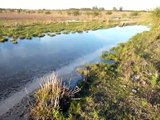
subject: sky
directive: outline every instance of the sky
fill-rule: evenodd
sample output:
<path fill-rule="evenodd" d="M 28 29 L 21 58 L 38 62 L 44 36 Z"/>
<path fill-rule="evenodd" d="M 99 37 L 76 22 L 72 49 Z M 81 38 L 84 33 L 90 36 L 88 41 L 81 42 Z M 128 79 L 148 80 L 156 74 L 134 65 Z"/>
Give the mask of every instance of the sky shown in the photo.
<path fill-rule="evenodd" d="M 153 9 L 157 7 L 160 7 L 160 0 L 0 0 L 0 8 L 13 8 L 30 9 L 59 9 L 76 8 L 91 8 L 94 6 L 100 7 L 104 7 L 106 9 L 111 9 L 114 7 L 118 8 L 122 6 L 124 10 L 149 10 Z"/>

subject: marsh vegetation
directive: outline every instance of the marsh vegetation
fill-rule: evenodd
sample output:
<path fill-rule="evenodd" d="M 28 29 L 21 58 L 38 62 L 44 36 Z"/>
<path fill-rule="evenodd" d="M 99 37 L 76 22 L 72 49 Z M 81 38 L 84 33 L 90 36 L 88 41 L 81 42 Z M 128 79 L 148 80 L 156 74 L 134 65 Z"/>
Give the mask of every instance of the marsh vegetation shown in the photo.
<path fill-rule="evenodd" d="M 41 120 L 94 120 L 117 119 L 115 120 L 124 119 L 134 119 L 138 120 L 145 119 L 160 120 L 160 67 L 160 26 L 160 10 L 158 7 L 154 12 L 135 11 L 137 12 L 129 11 L 124 11 L 121 7 L 119 12 L 115 7 L 113 11 L 107 11 L 102 8 L 93 7 L 92 9 L 88 9 L 52 10 L 38 10 L 4 9 L 0 9 L 0 42 L 3 43 L 9 41 L 16 45 L 19 41 L 17 40 L 30 40 L 34 37 L 43 37 L 46 35 L 53 37 L 62 34 L 67 34 L 76 32 L 81 33 L 84 31 L 94 30 L 113 27 L 116 26 L 124 26 L 132 24 L 144 24 L 151 25 L 151 30 L 138 34 L 132 38 L 126 43 L 122 43 L 108 51 L 106 51 L 102 54 L 101 58 L 103 62 L 95 64 L 88 65 L 82 69 L 78 69 L 77 72 L 81 74 L 84 80 L 79 81 L 74 89 L 69 86 L 65 86 L 54 74 L 50 79 L 49 82 L 43 85 L 34 95 L 34 104 L 31 108 L 30 115 L 30 119 Z M 44 58 L 50 61 L 46 57 L 47 55 Z"/>
<path fill-rule="evenodd" d="M 154 16 L 154 20 L 152 22 L 152 26 L 151 30 L 138 34 L 132 38 L 126 43 L 122 43 L 108 51 L 104 52 L 101 57 L 104 62 L 96 64 L 89 65 L 82 69 L 77 70 L 83 77 L 85 79 L 77 84 L 82 90 L 73 96 L 80 98 L 82 98 L 77 101 L 70 101 L 69 109 L 59 116 L 54 117 L 54 112 L 48 119 L 54 119 L 58 120 L 63 119 L 71 120 L 82 119 L 88 120 L 89 119 L 99 120 L 110 119 L 117 119 L 115 120 L 124 119 L 134 119 L 138 120 L 145 119 L 152 119 L 156 120 L 160 119 L 159 109 L 160 105 L 160 92 L 159 94 L 160 86 L 160 40 L 160 36 L 159 17 L 160 9 L 156 9 L 151 15 Z M 61 113 L 61 109 L 60 108 L 57 113 Z M 112 63 L 108 61 L 113 61 Z"/>
<path fill-rule="evenodd" d="M 78 32 L 80 33 L 84 31 L 101 29 L 111 27 L 118 25 L 122 26 L 127 25 L 144 23 L 146 17 L 151 13 L 147 12 L 137 12 L 137 13 L 136 17 L 132 17 L 130 20 L 130 16 L 134 16 L 134 12 L 122 11 L 107 11 L 101 8 L 97 8 L 95 7 L 92 9 L 81 9 L 59 10 L 33 10 L 11 9 L 1 9 L 0 16 L 0 42 L 6 42 L 6 38 L 9 37 L 11 40 L 11 42 L 16 40 L 18 39 L 22 39 L 20 40 L 26 39 L 30 40 L 34 37 L 42 37 L 46 34 L 51 35 L 50 33 L 53 33 L 53 36 L 57 34 L 64 33 Z M 138 13 L 142 13 L 140 15 L 140 17 Z M 125 16 L 123 15 L 125 12 Z M 99 17 L 102 16 L 104 17 Z"/>

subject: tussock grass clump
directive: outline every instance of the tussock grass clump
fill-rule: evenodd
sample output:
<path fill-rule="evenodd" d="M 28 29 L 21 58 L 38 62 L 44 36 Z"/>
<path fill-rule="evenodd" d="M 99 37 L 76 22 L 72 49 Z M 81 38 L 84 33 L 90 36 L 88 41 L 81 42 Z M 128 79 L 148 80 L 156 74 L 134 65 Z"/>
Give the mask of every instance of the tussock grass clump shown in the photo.
<path fill-rule="evenodd" d="M 56 76 L 51 76 L 54 78 L 52 79 L 42 86 L 41 89 L 38 90 L 35 95 L 36 100 L 36 104 L 35 108 L 33 108 L 31 113 L 33 117 L 39 120 L 49 119 L 50 117 L 54 115 L 54 113 L 59 113 L 56 115 L 61 116 L 59 112 L 57 111 L 60 109 L 59 106 L 59 101 L 62 93 L 61 88 L 61 82 L 57 80 Z"/>
<path fill-rule="evenodd" d="M 0 43 L 3 43 L 8 41 L 8 39 L 6 38 L 0 38 Z"/>
<path fill-rule="evenodd" d="M 73 10 L 73 15 L 75 16 L 79 16 L 80 14 L 79 10 Z"/>
<path fill-rule="evenodd" d="M 133 11 L 135 12 L 131 12 L 130 15 L 130 16 L 135 17 L 139 15 L 139 12 L 137 11 Z"/>
<path fill-rule="evenodd" d="M 14 39 L 10 41 L 13 43 L 14 44 L 18 44 L 17 40 Z"/>
<path fill-rule="evenodd" d="M 112 11 L 107 11 L 106 13 L 107 15 L 111 15 L 112 13 Z"/>
<path fill-rule="evenodd" d="M 81 90 L 77 87 L 73 89 L 71 89 L 65 85 L 63 83 L 61 80 L 59 80 L 55 74 L 52 74 L 52 75 L 46 78 L 43 78 L 43 79 L 48 81 L 48 82 L 41 86 L 41 88 L 36 92 L 35 97 L 36 103 L 32 110 L 31 111 L 31 117 L 36 120 L 61 120 L 65 118 L 65 113 L 68 111 L 70 104 L 71 101 L 74 96 L 74 94 L 80 91 Z"/>
<path fill-rule="evenodd" d="M 51 37 L 53 37 L 57 35 L 54 33 L 48 33 L 47 35 Z"/>
<path fill-rule="evenodd" d="M 51 12 L 50 11 L 46 11 L 45 14 L 51 14 Z"/>

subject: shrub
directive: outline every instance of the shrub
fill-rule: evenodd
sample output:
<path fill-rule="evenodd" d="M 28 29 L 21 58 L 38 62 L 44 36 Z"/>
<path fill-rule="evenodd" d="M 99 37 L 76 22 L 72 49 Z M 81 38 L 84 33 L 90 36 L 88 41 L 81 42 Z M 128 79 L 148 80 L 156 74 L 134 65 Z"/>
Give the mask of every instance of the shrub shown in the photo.
<path fill-rule="evenodd" d="M 68 15 L 71 15 L 72 13 L 69 9 L 67 12 Z"/>
<path fill-rule="evenodd" d="M 152 13 L 152 17 L 155 22 L 160 22 L 160 8 L 156 8 Z"/>
<path fill-rule="evenodd" d="M 112 13 L 112 11 L 107 11 L 106 14 L 111 15 Z"/>
<path fill-rule="evenodd" d="M 80 14 L 79 10 L 74 10 L 73 13 L 74 17 L 75 16 L 81 15 Z"/>
<path fill-rule="evenodd" d="M 45 14 L 51 14 L 51 12 L 50 11 L 46 11 Z"/>
<path fill-rule="evenodd" d="M 113 7 L 113 11 L 117 11 L 117 8 L 115 7 Z"/>
<path fill-rule="evenodd" d="M 133 16 L 134 17 L 139 15 L 139 12 L 135 11 L 133 12 L 132 13 L 131 11 L 130 16 Z"/>
<path fill-rule="evenodd" d="M 18 44 L 18 42 L 14 39 L 10 41 L 14 44 Z"/>
<path fill-rule="evenodd" d="M 94 11 L 93 14 L 95 16 L 99 16 L 100 14 L 100 12 L 98 11 Z"/>
<path fill-rule="evenodd" d="M 152 13 L 153 16 L 159 18 L 160 18 L 160 8 L 156 8 Z"/>
<path fill-rule="evenodd" d="M 5 42 L 9 40 L 6 38 L 0 38 L 0 42 Z"/>
<path fill-rule="evenodd" d="M 123 7 L 121 6 L 119 9 L 119 11 L 123 11 Z"/>

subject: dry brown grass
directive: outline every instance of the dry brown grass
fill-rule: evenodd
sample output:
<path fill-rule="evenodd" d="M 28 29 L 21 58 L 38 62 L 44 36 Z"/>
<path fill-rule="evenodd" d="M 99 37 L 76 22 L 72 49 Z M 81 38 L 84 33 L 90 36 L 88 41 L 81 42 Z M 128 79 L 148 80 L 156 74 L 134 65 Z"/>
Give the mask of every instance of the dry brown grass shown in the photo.
<path fill-rule="evenodd" d="M 55 119 L 63 117 L 62 112 L 63 110 L 63 113 L 69 104 L 68 102 L 70 102 L 72 98 L 73 98 L 75 93 L 79 92 L 81 90 L 77 87 L 76 87 L 73 89 L 71 89 L 67 86 L 60 80 L 59 80 L 55 74 L 53 74 L 47 77 L 43 78 L 47 82 L 41 86 L 41 88 L 35 93 L 35 97 L 36 103 L 34 107 L 32 108 L 31 112 L 31 116 L 33 119 L 40 120 L 47 120 L 52 118 Z"/>
<path fill-rule="evenodd" d="M 47 116 L 51 116 L 52 112 L 52 108 L 56 110 L 57 109 L 58 111 L 59 107 L 59 101 L 61 89 L 61 82 L 57 80 L 56 76 L 55 75 L 54 73 L 51 77 L 47 78 L 50 80 L 48 82 L 41 86 L 41 88 L 36 92 L 35 96 L 36 102 L 36 106 L 31 110 L 31 114 L 33 118 L 40 119 L 44 119 L 49 117 Z M 52 80 L 51 78 L 52 77 Z"/>
<path fill-rule="evenodd" d="M 47 11 L 34 11 L 27 13 L 29 12 L 22 12 L 18 13 L 17 11 L 11 12 L 10 11 L 0 12 L 0 25 L 7 26 L 12 26 L 16 24 L 16 25 L 18 24 L 23 25 L 24 23 L 27 24 L 43 23 L 60 22 L 68 20 L 72 20 L 87 21 L 91 21 L 95 20 L 102 21 L 112 21 L 117 20 L 115 21 L 132 22 L 139 22 L 144 21 L 148 18 L 149 12 L 139 12 L 139 15 L 135 17 L 130 16 L 131 12 L 125 11 L 120 12 L 118 11 L 112 11 L 112 14 L 107 14 L 107 11 L 98 11 L 98 15 L 94 15 L 94 11 L 88 10 L 90 11 L 86 11 L 80 10 L 78 15 L 75 16 L 73 13 L 73 10 L 64 10 L 60 11 L 56 10 L 58 11 L 49 11 L 49 14 L 47 14 Z"/>

